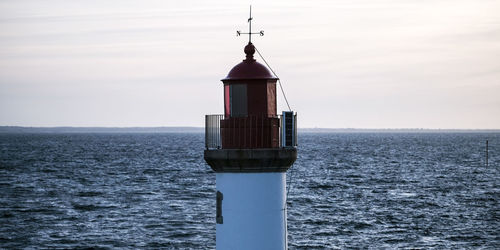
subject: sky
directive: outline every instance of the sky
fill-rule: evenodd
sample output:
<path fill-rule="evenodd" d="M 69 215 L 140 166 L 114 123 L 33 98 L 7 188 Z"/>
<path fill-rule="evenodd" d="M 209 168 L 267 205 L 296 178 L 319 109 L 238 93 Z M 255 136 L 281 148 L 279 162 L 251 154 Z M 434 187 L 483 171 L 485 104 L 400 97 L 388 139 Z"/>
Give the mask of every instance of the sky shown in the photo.
<path fill-rule="evenodd" d="M 223 90 L 221 81 L 232 67 L 244 59 L 243 48 L 248 41 L 246 36 L 236 37 L 236 30 L 247 31 L 248 6 L 252 3 L 254 31 L 265 30 L 265 36 L 252 38 L 253 42 L 280 78 L 291 108 L 298 113 L 298 126 L 304 128 L 419 128 L 442 129 L 500 129 L 500 1 L 477 0 L 365 0 L 315 1 L 215 1 L 45 0 L 1 0 L 0 5 L 0 126 L 95 126 L 118 127 L 157 126 L 204 126 L 204 115 L 223 113 Z M 287 109 L 281 93 L 278 97 L 278 112 Z"/>

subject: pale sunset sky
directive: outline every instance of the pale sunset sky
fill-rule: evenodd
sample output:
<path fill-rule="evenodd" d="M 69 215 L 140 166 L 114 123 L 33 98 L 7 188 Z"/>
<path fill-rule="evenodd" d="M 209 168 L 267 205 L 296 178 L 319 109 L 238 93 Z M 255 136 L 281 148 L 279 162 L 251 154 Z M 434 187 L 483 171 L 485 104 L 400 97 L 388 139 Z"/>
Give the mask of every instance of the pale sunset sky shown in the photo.
<path fill-rule="evenodd" d="M 236 37 L 236 30 L 246 31 L 249 5 L 253 4 L 253 31 L 264 30 L 266 36 L 253 38 L 253 42 L 280 77 L 292 109 L 298 113 L 299 128 L 391 128 L 500 129 L 500 1 L 476 0 L 359 0 L 324 1 L 198 1 L 48 0 L 2 0 L 0 4 L 0 126 L 104 126 L 108 127 L 153 126 L 204 126 L 204 115 L 223 113 L 223 90 L 221 81 L 232 67 L 244 59 L 243 48 L 248 41 L 246 36 Z M 280 93 L 278 100 L 279 112 L 287 108 Z"/>

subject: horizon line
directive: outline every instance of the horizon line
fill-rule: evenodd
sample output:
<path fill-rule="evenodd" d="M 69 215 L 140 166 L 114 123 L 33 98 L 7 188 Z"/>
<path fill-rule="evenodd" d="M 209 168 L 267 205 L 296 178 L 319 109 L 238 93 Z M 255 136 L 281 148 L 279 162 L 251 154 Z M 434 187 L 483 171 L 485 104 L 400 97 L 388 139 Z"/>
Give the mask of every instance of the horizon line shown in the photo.
<path fill-rule="evenodd" d="M 203 126 L 22 126 L 0 125 L 0 130 L 11 129 L 107 129 L 105 130 L 114 129 L 173 129 L 177 130 L 182 129 L 189 129 L 202 130 L 206 128 Z M 371 130 L 381 131 L 386 130 L 395 130 L 428 131 L 438 131 L 442 130 L 453 131 L 495 131 L 500 132 L 500 128 L 353 128 L 347 127 L 341 128 L 319 127 L 306 127 L 300 128 L 299 126 L 298 130 L 340 130 L 344 131 L 355 130 L 364 130 L 362 131 Z"/>

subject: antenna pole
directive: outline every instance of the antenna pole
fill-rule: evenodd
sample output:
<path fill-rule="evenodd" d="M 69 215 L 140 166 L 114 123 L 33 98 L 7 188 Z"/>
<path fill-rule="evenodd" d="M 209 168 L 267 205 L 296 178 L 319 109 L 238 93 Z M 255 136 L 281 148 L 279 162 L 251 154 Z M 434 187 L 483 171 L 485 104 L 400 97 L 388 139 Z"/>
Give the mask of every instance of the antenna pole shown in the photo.
<path fill-rule="evenodd" d="M 251 34 L 252 36 L 251 23 L 252 19 L 251 10 L 252 9 L 250 4 L 250 16 L 248 20 L 249 24 L 249 43 L 251 43 Z"/>

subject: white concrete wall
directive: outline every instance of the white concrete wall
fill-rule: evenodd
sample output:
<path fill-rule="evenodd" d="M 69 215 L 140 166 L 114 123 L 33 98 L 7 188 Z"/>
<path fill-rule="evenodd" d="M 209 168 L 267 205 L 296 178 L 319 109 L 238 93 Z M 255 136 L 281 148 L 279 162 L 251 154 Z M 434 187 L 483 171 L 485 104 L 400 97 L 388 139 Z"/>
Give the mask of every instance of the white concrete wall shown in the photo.
<path fill-rule="evenodd" d="M 216 173 L 216 186 L 217 190 L 223 193 L 222 210 L 223 224 L 216 224 L 216 246 L 218 250 L 233 249 L 257 249 L 261 250 L 270 249 L 286 249 L 287 247 L 285 199 L 286 193 L 286 173 Z"/>

